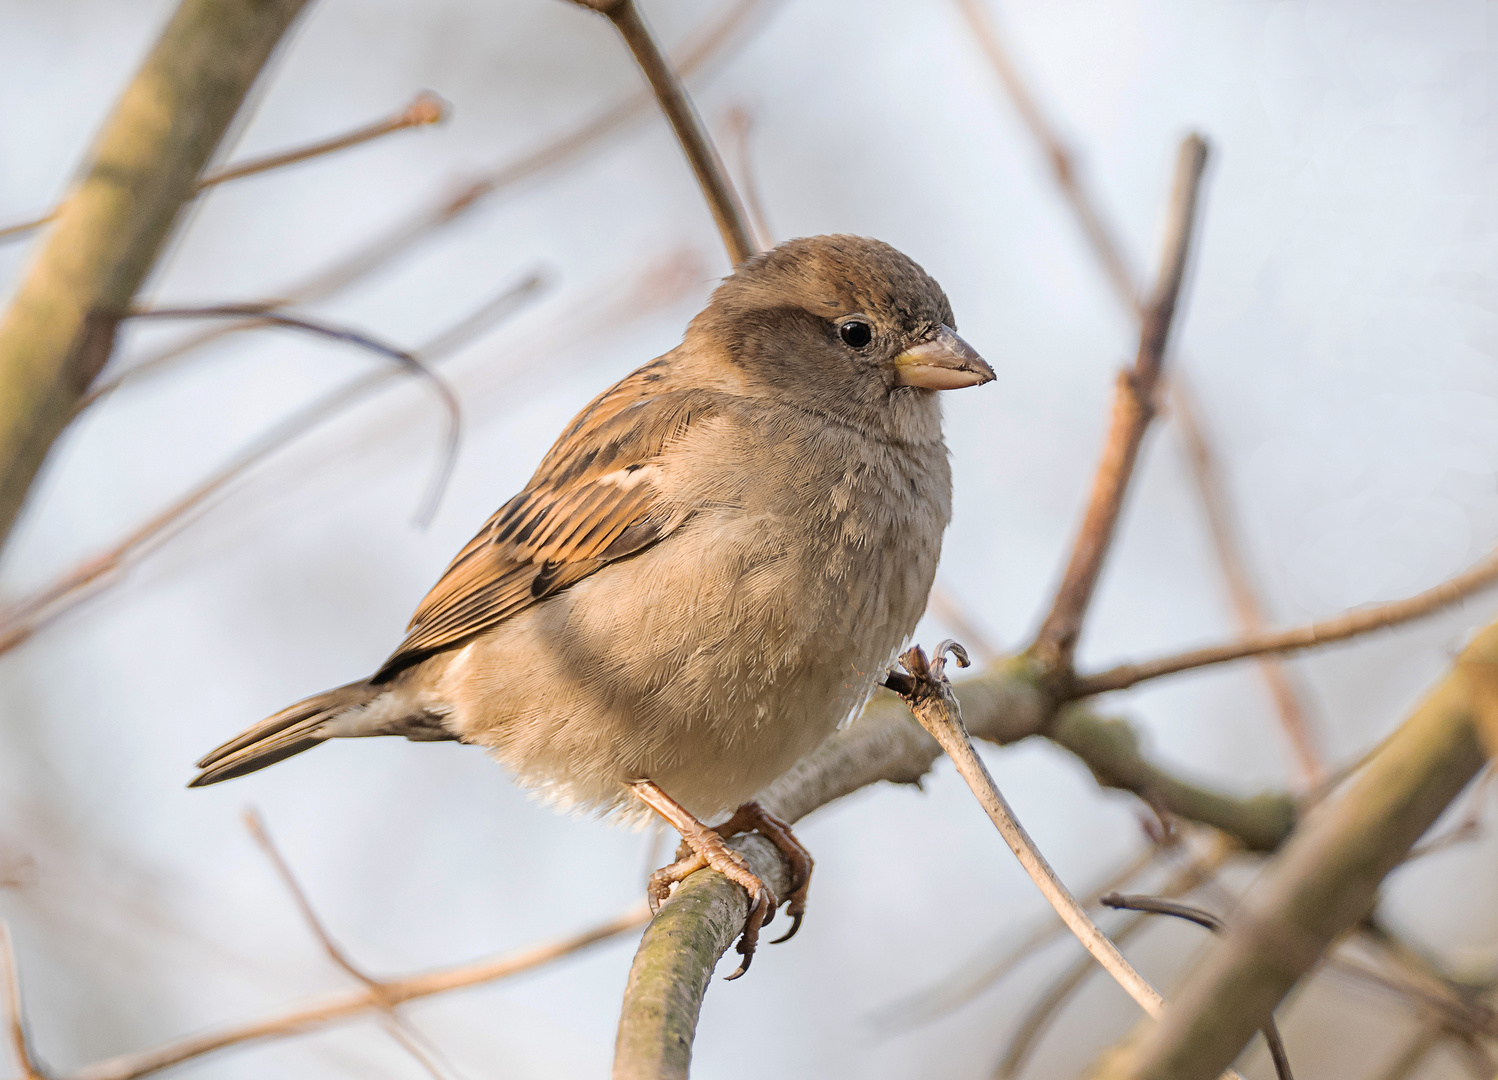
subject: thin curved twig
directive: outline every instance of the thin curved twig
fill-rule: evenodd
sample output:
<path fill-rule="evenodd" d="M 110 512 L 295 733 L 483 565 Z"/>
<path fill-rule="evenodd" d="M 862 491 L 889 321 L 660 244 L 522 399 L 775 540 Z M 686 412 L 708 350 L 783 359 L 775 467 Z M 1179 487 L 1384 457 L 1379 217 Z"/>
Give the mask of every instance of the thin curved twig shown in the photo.
<path fill-rule="evenodd" d="M 1217 664 L 1268 654 L 1284 655 L 1344 641 L 1431 615 L 1498 582 L 1498 550 L 1462 573 L 1430 589 L 1406 599 L 1346 613 L 1299 627 L 1246 637 L 1236 641 L 1137 663 L 1120 665 L 1096 674 L 1078 676 L 1065 691 L 1065 696 L 1072 699 L 1130 687 L 1154 678 Z"/>
<path fill-rule="evenodd" d="M 634 0 L 573 0 L 580 5 L 601 13 L 611 21 L 627 44 L 673 129 L 711 211 L 732 265 L 737 266 L 759 250 L 741 203 L 718 153 L 679 77 L 650 31 Z"/>
<path fill-rule="evenodd" d="M 1202 909 L 1163 897 L 1134 895 L 1122 895 L 1115 893 L 1101 898 L 1100 903 L 1111 908 L 1177 917 L 1195 923 L 1218 935 L 1226 929 L 1226 924 L 1218 917 Z M 1279 1080 L 1294 1080 L 1287 1052 L 1275 1021 L 1272 1015 L 1266 1019 L 1262 1032 Z"/>
<path fill-rule="evenodd" d="M 400 130 L 439 123 L 446 118 L 447 104 L 434 94 L 423 92 L 399 113 L 386 119 L 364 126 L 342 135 L 290 150 L 256 158 L 207 172 L 197 181 L 197 194 L 215 185 L 283 167 L 352 147 Z M 0 243 L 17 240 L 54 220 L 60 211 L 60 205 L 39 217 L 0 228 Z"/>
<path fill-rule="evenodd" d="M 551 169 L 573 160 L 642 115 L 655 103 L 652 92 L 643 89 L 606 108 L 568 133 L 480 173 L 452 191 L 300 281 L 259 302 L 265 310 L 322 301 L 385 266 L 429 236 L 483 204 L 488 197 Z M 742 45 L 751 16 L 781 0 L 734 0 L 719 18 L 692 35 L 682 46 L 674 66 L 683 78 L 700 72 L 727 47 Z M 94 384 L 78 405 L 80 411 L 117 387 L 126 379 L 165 370 L 187 355 L 225 335 L 250 329 L 253 324 L 233 324 L 212 328 L 153 354 Z"/>
<path fill-rule="evenodd" d="M 81 603 L 118 576 L 128 563 L 168 536 L 171 530 L 242 474 L 290 442 L 308 433 L 349 405 L 398 376 L 399 370 L 383 369 L 351 380 L 282 420 L 214 472 L 106 550 L 82 561 L 50 583 L 0 610 L 0 656 L 30 639 L 38 630 Z M 534 272 L 423 345 L 417 352 L 430 361 L 443 357 L 515 311 L 546 286 L 545 278 Z"/>
<path fill-rule="evenodd" d="M 581 933 L 498 957 L 383 981 L 379 993 L 370 988 L 323 995 L 305 1000 L 258 1020 L 228 1025 L 180 1039 L 145 1051 L 122 1055 L 85 1066 L 60 1080 L 133 1080 L 225 1048 L 256 1041 L 285 1037 L 375 1014 L 387 1007 L 449 991 L 480 985 L 536 968 L 636 929 L 650 917 L 643 901 L 617 917 Z"/>
<path fill-rule="evenodd" d="M 416 516 L 417 523 L 424 526 L 431 521 L 455 464 L 461 437 L 462 419 L 461 406 L 455 392 L 445 379 L 417 355 L 382 342 L 364 334 L 308 318 L 239 305 L 220 305 L 192 308 L 156 308 L 131 311 L 131 317 L 161 319 L 210 319 L 215 318 L 252 319 L 261 324 L 288 328 L 359 347 L 390 358 L 426 380 L 436 393 L 447 414 L 447 422 L 443 452 Z"/>
<path fill-rule="evenodd" d="M 1179 149 L 1158 278 L 1142 319 L 1135 365 L 1119 373 L 1108 437 L 1095 476 L 1087 507 L 1064 574 L 1052 604 L 1029 651 L 1053 682 L 1066 682 L 1083 622 L 1113 537 L 1146 430 L 1156 413 L 1155 395 L 1191 249 L 1201 182 L 1207 158 L 1207 144 L 1194 133 L 1183 140 Z"/>
<path fill-rule="evenodd" d="M 8 923 L 0 918 L 0 992 L 4 992 L 4 1006 L 7 1033 L 12 1052 L 22 1072 L 23 1080 L 46 1080 L 46 1074 L 31 1049 L 24 1011 L 18 968 Z"/>

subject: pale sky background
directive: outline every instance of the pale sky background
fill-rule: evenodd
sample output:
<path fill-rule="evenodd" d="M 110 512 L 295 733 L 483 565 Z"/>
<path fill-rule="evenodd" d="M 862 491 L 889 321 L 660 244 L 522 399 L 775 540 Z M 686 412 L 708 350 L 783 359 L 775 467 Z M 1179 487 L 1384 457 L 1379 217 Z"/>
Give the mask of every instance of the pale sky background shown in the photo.
<path fill-rule="evenodd" d="M 37 1048 L 59 1070 L 350 984 L 321 954 L 239 821 L 244 805 L 258 806 L 336 937 L 373 972 L 407 971 L 509 949 L 606 919 L 642 896 L 647 839 L 534 805 L 474 748 L 374 740 L 337 743 L 237 782 L 189 793 L 192 759 L 294 698 L 367 674 L 397 641 L 410 611 L 459 545 L 518 487 L 571 414 L 608 383 L 673 345 L 727 264 L 679 151 L 653 113 L 577 162 L 522 183 L 315 312 L 413 347 L 538 266 L 554 284 L 544 299 L 448 365 L 469 422 L 455 477 L 430 528 L 411 524 L 440 439 L 439 413 L 425 387 L 403 383 L 272 460 L 102 596 L 0 660 L 0 879 L 0 911 L 14 926 Z M 1139 262 L 1149 261 L 1179 137 L 1199 129 L 1215 149 L 1179 346 L 1223 458 L 1248 547 L 1277 622 L 1292 623 L 1430 587 L 1498 542 L 1498 176 L 1493 3 L 1023 1 L 998 10 L 1012 48 Z M 778 0 L 731 58 L 695 84 L 702 112 L 717 129 L 734 105 L 752 112 L 754 168 L 777 235 L 857 231 L 900 246 L 946 286 L 964 335 L 992 362 L 998 382 L 947 401 L 957 505 L 940 577 L 1002 647 L 1025 641 L 1055 580 L 1098 451 L 1113 375 L 1135 337 L 951 3 Z M 387 114 L 425 87 L 454 103 L 451 123 L 219 189 L 200 204 L 147 294 L 156 303 L 227 302 L 272 294 L 483 168 L 543 143 L 636 87 L 638 76 L 605 22 L 557 0 L 321 0 L 260 85 L 230 160 L 318 139 Z M 762 951 L 749 978 L 708 990 L 695 1076 L 955 1079 L 986 1076 L 1021 1012 L 1073 953 L 1059 945 L 948 1019 L 896 1036 L 881 1035 L 869 1014 L 1029 925 L 1042 903 L 949 768 L 939 765 L 926 790 L 873 788 L 813 817 L 801 831 L 819 861 L 806 924 L 796 942 Z M 0 592 L 14 597 L 107 545 L 289 412 L 377 360 L 266 331 L 238 337 L 166 375 L 129 386 L 86 415 L 57 450 L 0 570 Z M 100 120 L 172 7 L 156 0 L 0 0 L 0 221 L 40 212 L 61 191 Z M 1232 626 L 1174 431 L 1155 431 L 1081 650 L 1088 668 L 1223 637 Z M 584 1078 L 606 1073 L 632 938 L 531 975 L 412 1007 L 409 1014 L 467 1077 Z M 1178 678 L 1112 700 L 1172 768 L 1241 794 L 1293 783 L 1296 775 L 1256 674 L 1240 667 Z M 1491 594 L 1423 624 L 1295 663 L 1330 762 L 1351 760 L 1387 732 L 1496 606 Z M 1057 868 L 1079 889 L 1142 848 L 1136 802 L 1098 791 L 1078 762 L 1046 745 L 986 751 L 998 779 Z M 1464 964 L 1498 960 L 1498 844 L 1481 839 L 1393 878 L 1387 912 L 1417 940 Z M 1299 997 L 1286 1031 L 1302 1075 L 1365 1076 L 1408 1029 L 1400 1009 L 1372 993 L 1326 983 Z M 368 1023 L 193 1063 L 181 1076 L 421 1076 L 384 1033 Z M 1026 1075 L 1070 1077 L 1132 1022 L 1131 1006 L 1099 977 L 1060 1018 Z M 1167 989 L 1202 940 L 1195 928 L 1161 927 L 1133 951 Z M 723 10 L 722 1 L 646 0 L 646 14 L 669 43 Z M 27 248 L 0 247 L 0 290 L 13 288 Z M 647 303 L 636 292 L 673 259 L 675 287 Z M 183 331 L 132 329 L 126 359 Z M 948 630 L 930 619 L 917 634 L 928 646 Z"/>

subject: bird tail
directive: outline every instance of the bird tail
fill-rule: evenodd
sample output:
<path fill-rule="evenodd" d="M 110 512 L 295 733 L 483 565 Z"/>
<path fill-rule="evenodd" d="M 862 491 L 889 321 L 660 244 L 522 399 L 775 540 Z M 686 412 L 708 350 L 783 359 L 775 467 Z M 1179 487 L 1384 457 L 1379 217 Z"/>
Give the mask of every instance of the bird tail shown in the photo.
<path fill-rule="evenodd" d="M 331 737 L 329 722 L 352 709 L 369 704 L 390 688 L 365 681 L 358 681 L 305 699 L 269 717 L 212 751 L 196 763 L 201 772 L 187 786 L 201 787 L 247 774 L 309 749 Z"/>

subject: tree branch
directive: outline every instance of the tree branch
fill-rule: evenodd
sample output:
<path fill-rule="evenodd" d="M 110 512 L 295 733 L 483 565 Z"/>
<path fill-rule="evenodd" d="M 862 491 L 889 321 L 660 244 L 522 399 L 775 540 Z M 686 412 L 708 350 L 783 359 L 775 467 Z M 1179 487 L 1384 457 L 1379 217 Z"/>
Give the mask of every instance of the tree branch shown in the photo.
<path fill-rule="evenodd" d="M 1346 613 L 1299 627 L 1249 636 L 1239 640 L 1148 661 L 1121 665 L 1096 674 L 1078 676 L 1065 690 L 1065 697 L 1076 698 L 1131 687 L 1147 680 L 1215 664 L 1270 654 L 1286 654 L 1339 642 L 1431 615 L 1498 582 L 1498 551 L 1493 552 L 1466 571 L 1433 588 L 1403 600 Z"/>
<path fill-rule="evenodd" d="M 0 413 L 0 543 L 8 535 L 32 482 L 53 443 L 72 418 L 75 404 L 112 353 L 116 326 L 157 257 L 184 204 L 193 197 L 199 175 L 265 62 L 307 0 L 183 0 L 104 126 L 73 189 L 0 324 L 0 386 L 6 391 Z"/>
<path fill-rule="evenodd" d="M 229 1025 L 183 1038 L 146 1051 L 123 1055 L 87 1065 L 61 1080 L 133 1080 L 212 1052 L 253 1041 L 280 1038 L 374 1014 L 391 1006 L 453 990 L 471 987 L 530 970 L 614 938 L 642 925 L 650 915 L 644 901 L 616 918 L 584 932 L 504 956 L 383 981 L 378 992 L 371 988 L 317 996 L 258 1020 Z"/>
<path fill-rule="evenodd" d="M 205 174 L 196 184 L 195 194 L 221 183 L 272 170 L 352 147 L 400 130 L 439 123 L 446 118 L 446 103 L 431 93 L 421 93 L 399 114 L 339 136 L 294 149 L 223 167 Z M 56 219 L 62 208 L 60 204 L 40 217 L 0 228 L 0 244 L 18 239 Z"/>
<path fill-rule="evenodd" d="M 1365 916 L 1385 875 L 1402 861 L 1412 846 L 1479 770 L 1485 760 L 1478 728 L 1498 728 L 1498 624 L 1493 624 L 1465 649 L 1452 671 L 1417 708 L 1337 800 L 1318 808 L 1274 859 L 1232 920 L 1229 931 L 1191 975 L 1162 1021 L 1108 1062 L 1104 1074 L 1112 1080 L 1202 1080 L 1230 1063 L 1281 1000 L 1339 936 Z"/>
<path fill-rule="evenodd" d="M 490 196 L 552 168 L 572 161 L 642 114 L 655 102 L 647 89 L 625 98 L 561 137 L 486 170 L 463 185 L 312 274 L 260 303 L 266 310 L 325 299 L 393 261 L 423 239 L 473 210 Z M 683 77 L 702 70 L 720 51 L 745 41 L 744 27 L 753 14 L 768 6 L 767 0 L 735 0 L 722 15 L 681 47 L 677 69 Z M 212 328 L 149 356 L 106 380 L 101 380 L 79 404 L 80 410 L 118 386 L 125 379 L 149 372 L 159 373 L 186 355 L 220 337 L 252 328 L 232 324 Z"/>
<path fill-rule="evenodd" d="M 1295 804 L 1287 794 L 1267 793 L 1248 799 L 1235 799 L 1181 781 L 1148 762 L 1140 752 L 1138 736 L 1121 720 L 1102 718 L 1081 705 L 1070 706 L 1052 721 L 1049 700 L 1021 661 L 1014 661 L 951 687 L 972 735 L 1003 745 L 1041 734 L 1077 754 L 1103 785 L 1137 789 L 1154 807 L 1228 831 L 1253 850 L 1273 849 L 1289 832 L 1295 820 Z M 633 980 L 625 1001 L 615 1065 L 615 1080 L 684 1074 L 658 1070 L 686 1066 L 702 998 L 714 965 L 743 924 L 747 899 L 741 887 L 706 869 L 688 878 L 663 907 L 642 938 L 632 971 L 650 974 Z M 917 785 L 942 751 L 895 694 L 879 691 L 855 722 L 831 736 L 814 752 L 756 797 L 773 814 L 792 822 L 841 797 L 880 781 Z M 773 887 L 788 871 L 778 854 L 751 835 L 730 842 Z M 691 899 L 691 908 L 667 916 L 684 896 Z"/>
<path fill-rule="evenodd" d="M 0 989 L 4 994 L 5 1021 L 10 1046 L 20 1068 L 23 1080 L 47 1080 L 45 1072 L 31 1050 L 24 1012 L 18 967 L 8 923 L 0 919 Z"/>
<path fill-rule="evenodd" d="M 1079 534 L 1050 611 L 1043 622 L 1030 651 L 1051 680 L 1066 682 L 1083 622 L 1112 539 L 1145 432 L 1154 416 L 1156 388 L 1183 280 L 1194 229 L 1200 184 L 1207 157 L 1206 143 L 1193 134 L 1183 141 L 1179 150 L 1159 276 L 1142 319 L 1138 351 L 1133 368 L 1120 372 L 1110 429 Z"/>
<path fill-rule="evenodd" d="M 673 129 L 707 201 L 732 264 L 736 266 L 759 250 L 741 203 L 714 145 L 675 71 L 651 33 L 634 0 L 572 0 L 577 4 L 599 12 L 611 21 L 629 47 Z"/>

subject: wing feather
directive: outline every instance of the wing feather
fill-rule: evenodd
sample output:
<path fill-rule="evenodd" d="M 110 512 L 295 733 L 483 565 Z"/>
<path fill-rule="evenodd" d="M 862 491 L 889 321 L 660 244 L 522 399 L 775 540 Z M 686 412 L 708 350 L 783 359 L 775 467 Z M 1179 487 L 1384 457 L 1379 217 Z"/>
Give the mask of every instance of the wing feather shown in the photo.
<path fill-rule="evenodd" d="M 613 561 L 641 552 L 685 522 L 691 508 L 673 504 L 661 482 L 660 456 L 688 433 L 692 424 L 719 410 L 721 395 L 698 389 L 669 389 L 659 360 L 632 374 L 591 403 L 552 448 L 525 489 L 500 508 L 457 556 L 414 613 L 406 638 L 373 679 L 378 682 L 436 652 L 458 645 L 543 598 L 554 595 Z"/>

